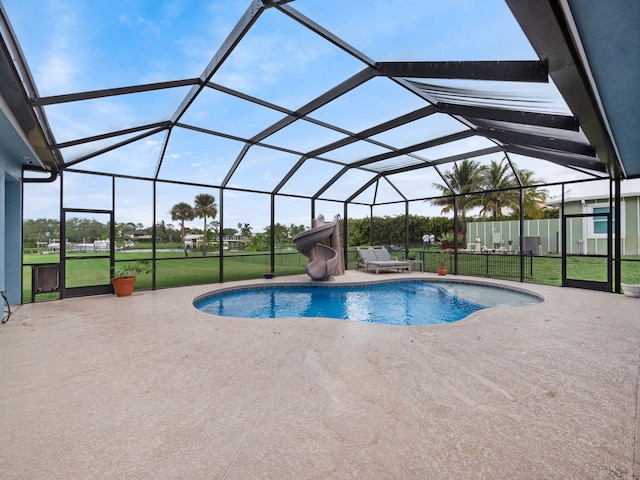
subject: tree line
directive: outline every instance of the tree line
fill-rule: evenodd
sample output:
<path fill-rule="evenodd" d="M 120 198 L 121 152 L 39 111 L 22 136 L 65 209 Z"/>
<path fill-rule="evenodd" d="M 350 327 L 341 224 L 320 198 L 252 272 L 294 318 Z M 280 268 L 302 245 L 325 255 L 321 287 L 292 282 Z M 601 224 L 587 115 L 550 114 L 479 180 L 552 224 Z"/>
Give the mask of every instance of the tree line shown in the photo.
<path fill-rule="evenodd" d="M 396 245 L 404 248 L 407 219 L 408 223 L 408 236 L 411 249 L 421 244 L 421 237 L 426 233 L 433 233 L 438 240 L 451 237 L 454 227 L 453 218 L 441 216 L 432 217 L 410 214 L 406 220 L 404 214 L 394 216 L 378 216 L 362 218 L 349 218 L 347 222 L 347 244 L 351 247 L 361 245 Z M 211 235 L 217 240 L 218 235 L 243 235 L 247 240 L 243 248 L 247 251 L 260 252 L 269 251 L 271 242 L 271 227 L 267 227 L 261 232 L 254 233 L 250 224 L 238 224 L 238 228 L 226 228 L 219 232 L 217 222 L 209 222 L 207 226 Z M 92 220 L 78 219 L 71 219 L 67 226 L 68 240 L 72 242 L 92 241 L 109 237 L 109 225 Z M 24 240 L 25 246 L 35 247 L 36 242 L 45 242 L 52 238 L 59 238 L 59 221 L 50 219 L 24 220 Z M 288 226 L 278 223 L 273 226 L 275 243 L 279 247 L 293 247 L 293 237 L 309 227 L 292 224 Z M 161 243 L 176 243 L 181 240 L 181 231 L 162 223 L 156 227 L 156 242 Z M 117 242 L 123 242 L 122 234 L 130 230 L 143 231 L 152 236 L 153 228 L 130 224 L 116 224 Z M 202 230 L 185 228 L 186 233 L 202 234 Z M 465 224 L 479 219 L 467 217 Z M 344 220 L 340 225 L 344 232 Z"/>
<path fill-rule="evenodd" d="M 348 245 L 389 244 L 403 243 L 405 234 L 405 215 L 391 216 L 355 219 L 348 219 Z M 261 232 L 254 233 L 249 223 L 237 224 L 237 228 L 226 228 L 220 233 L 218 223 L 210 220 L 206 226 L 208 233 L 217 239 L 217 235 L 240 235 L 248 238 L 244 248 L 248 251 L 267 251 L 270 247 L 272 226 L 268 226 Z M 92 242 L 96 240 L 109 238 L 109 225 L 90 219 L 72 218 L 67 221 L 67 239 L 71 242 Z M 45 242 L 59 238 L 60 224 L 58 220 L 50 219 L 26 219 L 23 224 L 23 238 L 25 246 L 35 247 L 37 242 Z M 411 240 L 419 241 L 423 234 L 429 232 L 438 235 L 453 229 L 453 220 L 445 217 L 425 217 L 417 215 L 409 215 L 409 231 Z M 310 227 L 292 224 L 288 226 L 277 222 L 273 227 L 273 233 L 275 244 L 282 247 L 293 246 L 293 238 Z M 160 243 L 176 243 L 182 240 L 182 219 L 180 229 L 176 229 L 171 225 L 159 224 L 156 228 L 156 241 Z M 124 233 L 134 230 L 145 232 L 150 236 L 154 233 L 152 227 L 145 227 L 141 224 L 125 223 L 117 223 L 116 228 L 116 242 L 124 243 Z M 185 227 L 183 232 L 203 235 L 202 229 L 191 229 Z M 344 220 L 341 226 L 344 230 Z"/>

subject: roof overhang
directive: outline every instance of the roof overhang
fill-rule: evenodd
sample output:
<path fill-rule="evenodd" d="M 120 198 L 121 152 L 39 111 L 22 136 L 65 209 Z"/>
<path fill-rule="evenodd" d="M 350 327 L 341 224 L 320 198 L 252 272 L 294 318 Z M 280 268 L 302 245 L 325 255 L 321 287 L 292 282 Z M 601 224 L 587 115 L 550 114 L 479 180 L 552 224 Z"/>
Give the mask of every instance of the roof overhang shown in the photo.
<path fill-rule="evenodd" d="M 21 128 L 6 102 L 0 96 L 0 143 L 8 152 L 11 158 L 23 164 L 29 166 L 39 164 L 41 168 L 45 168 L 32 146 L 30 142 L 23 133 Z"/>
<path fill-rule="evenodd" d="M 632 0 L 623 2 L 628 8 L 617 3 L 615 9 L 612 4 L 595 0 L 542 0 L 534 2 L 526 0 L 505 0 L 538 55 L 547 65 L 550 76 L 578 121 L 583 131 L 610 175 L 623 177 L 640 175 L 640 161 L 627 151 L 637 152 L 639 139 L 636 134 L 629 136 L 628 129 L 637 130 L 637 92 L 634 85 L 636 81 L 628 78 L 633 71 L 637 77 L 638 67 L 637 55 L 630 55 L 617 62 L 615 56 L 637 46 L 637 25 L 637 19 L 640 14 L 640 4 Z M 615 81 L 608 73 L 614 67 L 623 81 Z M 603 103 L 599 92 L 606 92 L 609 101 Z M 635 103 L 625 104 L 624 97 L 630 99 L 635 95 Z M 635 118 L 628 118 L 635 109 Z M 618 48 L 630 40 L 625 48 Z M 635 142 L 635 149 L 628 143 Z M 616 128 L 612 132 L 612 123 Z"/>
<path fill-rule="evenodd" d="M 0 47 L 0 109 L 3 113 L 0 117 L 0 140 L 14 157 L 22 160 L 23 165 L 28 167 L 39 165 L 47 171 L 58 172 L 58 164 L 46 138 L 43 127 L 47 123 L 45 118 L 38 119 L 35 111 L 32 107 L 25 89 L 25 83 L 29 84 L 29 79 L 21 77 L 13 60 L 23 58 L 17 42 L 12 41 L 15 37 L 9 26 L 4 9 L 0 6 L 1 26 Z M 28 68 L 24 72 L 28 77 Z"/>

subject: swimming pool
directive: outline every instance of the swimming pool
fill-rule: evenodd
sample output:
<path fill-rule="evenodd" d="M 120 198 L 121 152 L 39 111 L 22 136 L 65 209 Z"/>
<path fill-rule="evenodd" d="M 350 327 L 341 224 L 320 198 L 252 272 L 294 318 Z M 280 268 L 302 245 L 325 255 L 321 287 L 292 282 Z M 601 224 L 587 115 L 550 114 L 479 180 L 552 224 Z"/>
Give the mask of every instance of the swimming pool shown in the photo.
<path fill-rule="evenodd" d="M 404 325 L 440 324 L 458 321 L 481 309 L 502 306 L 522 306 L 541 302 L 542 298 L 524 291 L 478 283 L 464 282 L 442 282 L 411 280 L 398 280 L 361 284 L 292 284 L 258 285 L 225 289 L 200 296 L 194 300 L 194 306 L 201 311 L 215 315 L 248 318 L 326 317 L 352 321 Z"/>

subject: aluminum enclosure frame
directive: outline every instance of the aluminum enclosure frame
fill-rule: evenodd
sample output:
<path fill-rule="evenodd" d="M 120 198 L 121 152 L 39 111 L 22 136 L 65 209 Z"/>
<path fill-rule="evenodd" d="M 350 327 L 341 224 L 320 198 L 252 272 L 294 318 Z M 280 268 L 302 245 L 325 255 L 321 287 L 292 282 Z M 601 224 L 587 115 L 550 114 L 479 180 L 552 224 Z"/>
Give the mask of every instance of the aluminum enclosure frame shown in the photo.
<path fill-rule="evenodd" d="M 310 159 L 338 166 L 338 172 L 316 190 L 300 197 L 310 199 L 312 218 L 317 200 L 343 203 L 345 213 L 349 204 L 381 205 L 385 202 L 366 203 L 359 199 L 363 192 L 383 182 L 399 195 L 398 204 L 431 196 L 410 197 L 391 179 L 395 175 L 431 167 L 445 181 L 440 168 L 460 160 L 502 152 L 507 159 L 513 154 L 540 159 L 578 171 L 594 179 L 608 178 L 617 181 L 626 178 L 624 164 L 619 155 L 589 73 L 578 48 L 580 42 L 571 26 L 563 0 L 505 0 L 539 59 L 516 61 L 378 61 L 371 58 L 294 8 L 291 0 L 253 0 L 233 29 L 198 77 L 41 97 L 4 9 L 0 9 L 0 31 L 2 38 L 0 64 L 0 91 L 25 132 L 36 133 L 29 136 L 43 171 L 53 174 L 62 171 L 97 174 L 126 178 L 126 175 L 84 170 L 83 162 L 157 134 L 164 134 L 164 141 L 152 175 L 129 177 L 154 182 L 171 182 L 160 175 L 173 131 L 183 129 L 240 142 L 243 146 L 219 184 L 183 182 L 177 183 L 221 189 L 220 219 L 225 218 L 222 204 L 225 190 L 233 190 L 232 178 L 252 148 L 261 147 L 297 156 L 298 160 L 271 190 L 238 189 L 271 195 L 271 223 L 274 218 L 273 206 L 276 195 L 295 196 L 283 191 L 290 180 Z M 267 9 L 274 9 L 321 37 L 362 64 L 360 71 L 294 110 L 216 83 L 214 76 Z M 81 138 L 58 142 L 45 113 L 46 107 L 107 97 L 132 95 L 182 87 L 191 87 L 170 118 Z M 420 107 L 406 114 L 388 119 L 364 130 L 353 132 L 313 117 L 314 112 L 377 78 L 389 80 L 420 100 Z M 497 82 L 542 83 L 553 81 L 573 115 L 550 114 L 534 110 L 505 108 L 497 101 L 488 107 L 459 100 L 464 96 L 484 100 L 482 91 L 447 88 L 436 89 L 427 81 L 441 78 L 461 80 L 489 80 Z M 185 114 L 200 94 L 209 90 L 218 91 L 249 103 L 282 113 L 286 116 L 251 136 L 242 137 L 184 122 Z M 435 114 L 449 116 L 462 126 L 459 132 L 433 137 L 405 146 L 393 145 L 373 137 Z M 308 122 L 340 134 L 344 137 L 308 151 L 275 145 L 269 141 L 270 137 L 296 122 Z M 492 147 L 462 150 L 454 155 L 426 158 L 421 151 L 471 138 L 486 139 Z M 329 153 L 357 142 L 363 142 L 384 149 L 385 153 L 344 161 L 334 160 Z M 332 198 L 325 194 L 335 183 L 354 170 L 371 175 L 344 198 Z M 65 158 L 63 150 L 76 146 L 98 144 L 106 140 L 115 142 L 74 158 Z M 28 174 L 24 182 L 34 181 Z M 575 140 L 582 133 L 584 140 Z"/>

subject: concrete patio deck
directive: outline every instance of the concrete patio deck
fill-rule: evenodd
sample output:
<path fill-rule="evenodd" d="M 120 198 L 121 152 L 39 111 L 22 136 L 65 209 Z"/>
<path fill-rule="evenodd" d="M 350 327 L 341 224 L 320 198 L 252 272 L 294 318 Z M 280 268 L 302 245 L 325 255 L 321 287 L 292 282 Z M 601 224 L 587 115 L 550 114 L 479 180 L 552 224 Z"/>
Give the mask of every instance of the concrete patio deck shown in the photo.
<path fill-rule="evenodd" d="M 202 313 L 192 307 L 193 297 L 231 284 L 199 286 L 137 293 L 127 298 L 107 296 L 66 300 L 21 306 L 0 329 L 0 477 L 4 479 L 367 479 L 634 479 L 640 349 L 640 300 L 618 295 L 573 289 L 513 283 L 546 296 L 546 302 L 532 306 L 483 310 L 450 325 L 400 327 L 324 319 L 255 320 L 222 318 Z M 351 271 L 337 281 L 433 276 L 419 273 L 375 275 Z M 286 280 L 308 281 L 307 275 Z"/>

